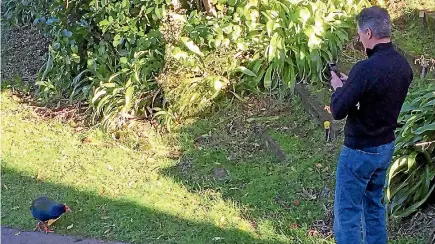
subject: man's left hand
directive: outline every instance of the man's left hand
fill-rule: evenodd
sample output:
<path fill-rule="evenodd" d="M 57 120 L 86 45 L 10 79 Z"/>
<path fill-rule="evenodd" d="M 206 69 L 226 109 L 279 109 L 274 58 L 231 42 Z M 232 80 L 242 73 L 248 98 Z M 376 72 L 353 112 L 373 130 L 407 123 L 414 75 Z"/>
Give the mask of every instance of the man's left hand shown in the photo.
<path fill-rule="evenodd" d="M 331 78 L 332 76 L 330 83 L 331 81 L 331 86 L 333 87 L 334 91 L 339 87 L 342 87 L 343 85 L 343 81 L 339 78 L 335 72 L 331 71 Z"/>

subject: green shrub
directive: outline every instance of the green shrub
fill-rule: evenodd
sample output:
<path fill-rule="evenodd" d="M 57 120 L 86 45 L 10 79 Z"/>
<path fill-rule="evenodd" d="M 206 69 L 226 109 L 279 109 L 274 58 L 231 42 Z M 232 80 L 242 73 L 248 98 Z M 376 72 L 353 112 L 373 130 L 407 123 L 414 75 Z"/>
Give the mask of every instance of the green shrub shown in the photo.
<path fill-rule="evenodd" d="M 163 64 L 164 46 L 162 36 L 158 28 L 164 16 L 166 4 L 163 0 L 147 1 L 108 1 L 86 0 L 73 3 L 66 9 L 63 1 L 52 3 L 49 17 L 36 19 L 35 23 L 39 24 L 52 36 L 53 41 L 49 49 L 49 57 L 37 83 L 41 97 L 46 102 L 52 102 L 65 97 L 69 98 L 71 102 L 81 101 L 89 104 L 92 114 L 93 123 L 102 122 L 105 128 L 110 128 L 122 126 L 130 119 L 139 119 L 149 117 L 152 112 L 152 101 L 158 90 L 154 77 L 159 73 Z"/>
<path fill-rule="evenodd" d="M 326 61 L 335 61 L 344 44 L 349 38 L 349 32 L 355 28 L 353 17 L 362 7 L 368 5 L 368 1 L 348 1 L 346 5 L 341 1 L 330 0 L 328 1 L 288 0 L 270 1 L 242 0 L 230 0 L 226 1 L 218 1 L 218 18 L 206 16 L 195 11 L 191 12 L 184 33 L 202 49 L 211 49 L 224 46 L 248 52 L 244 63 L 247 69 L 239 83 L 240 89 L 244 90 L 272 92 L 281 89 L 292 88 L 297 81 L 304 81 L 317 82 L 325 80 Z"/>
<path fill-rule="evenodd" d="M 45 31 L 52 39 L 47 62 L 41 70 L 37 84 L 40 100 L 50 103 L 67 98 L 72 102 L 87 103 L 91 111 L 93 124 L 101 122 L 107 129 L 120 127 L 131 119 L 159 118 L 166 122 L 167 127 L 188 117 L 195 116 L 211 107 L 221 97 L 230 92 L 235 95 L 247 92 L 285 94 L 298 81 L 318 82 L 324 80 L 326 62 L 335 60 L 344 43 L 348 40 L 349 32 L 354 29 L 352 16 L 368 2 L 348 0 L 346 4 L 339 0 L 281 0 L 273 1 L 241 0 L 218 0 L 213 2 L 218 11 L 217 17 L 207 16 L 195 9 L 187 15 L 168 13 L 170 0 L 154 0 L 150 1 L 136 0 L 87 0 L 69 1 L 67 6 L 65 0 L 51 0 L 41 5 L 33 4 L 36 8 L 31 14 L 18 8 L 19 4 L 10 5 L 11 18 L 23 15 Z"/>
<path fill-rule="evenodd" d="M 399 122 L 401 125 L 397 131 L 397 135 L 395 158 L 394 162 L 389 169 L 386 199 L 389 204 L 390 213 L 394 216 L 399 217 L 404 217 L 408 216 L 414 212 L 428 200 L 435 188 L 435 183 L 434 179 L 435 175 L 435 87 L 422 86 L 422 87 L 409 93 L 400 115 Z"/>
<path fill-rule="evenodd" d="M 161 76 L 158 79 L 164 93 L 165 101 L 165 110 L 159 111 L 155 116 L 162 116 L 167 127 L 170 128 L 173 122 L 180 122 L 182 119 L 196 116 L 210 109 L 216 100 L 225 95 L 229 91 L 234 92 L 234 85 L 236 82 L 234 75 L 240 68 L 239 66 L 241 59 L 234 50 L 222 47 L 212 51 L 208 51 L 206 54 L 200 53 L 196 55 L 191 55 L 177 47 L 170 47 L 171 50 L 165 59 L 166 64 Z M 193 45 L 191 41 L 185 40 L 188 45 Z M 194 50 L 198 47 L 189 46 Z"/>
<path fill-rule="evenodd" d="M 31 0 L 4 0 L 1 2 L 2 12 L 2 19 L 6 21 L 9 24 L 13 26 L 30 24 L 34 19 L 38 17 L 45 16 L 46 12 L 53 0 L 41 0 L 37 1 Z"/>

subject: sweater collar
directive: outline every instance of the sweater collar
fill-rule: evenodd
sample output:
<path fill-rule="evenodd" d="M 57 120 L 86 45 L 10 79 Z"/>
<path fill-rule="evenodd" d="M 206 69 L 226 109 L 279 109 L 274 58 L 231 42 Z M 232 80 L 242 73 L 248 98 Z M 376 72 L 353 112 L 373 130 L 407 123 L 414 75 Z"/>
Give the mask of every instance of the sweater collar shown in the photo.
<path fill-rule="evenodd" d="M 373 49 L 369 49 L 369 48 L 366 49 L 366 53 L 369 58 L 374 54 L 381 51 L 393 49 L 393 45 L 392 42 L 387 42 L 389 43 L 379 43 L 374 46 Z"/>

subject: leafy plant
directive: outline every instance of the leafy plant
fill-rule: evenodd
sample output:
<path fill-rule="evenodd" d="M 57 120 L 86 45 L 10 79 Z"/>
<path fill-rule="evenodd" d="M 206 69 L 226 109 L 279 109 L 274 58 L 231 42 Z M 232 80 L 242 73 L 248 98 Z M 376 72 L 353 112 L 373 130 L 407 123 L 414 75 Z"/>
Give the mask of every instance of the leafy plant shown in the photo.
<path fill-rule="evenodd" d="M 217 1 L 218 17 L 205 16 L 194 11 L 190 15 L 185 29 L 191 39 L 200 47 L 211 49 L 221 46 L 230 47 L 250 53 L 245 58 L 246 69 L 238 85 L 241 90 L 261 91 L 272 92 L 293 87 L 296 81 L 306 81 L 317 82 L 325 79 L 325 62 L 335 60 L 344 43 L 349 39 L 348 31 L 354 28 L 351 17 L 364 6 L 368 5 L 368 1 L 348 1 L 347 5 L 337 1 L 315 1 L 301 0 L 291 1 L 281 0 L 277 1 L 233 0 L 231 1 Z"/>
<path fill-rule="evenodd" d="M 155 101 L 159 93 L 157 83 L 152 79 L 162 67 L 162 53 L 157 49 L 153 50 L 147 49 L 147 50 L 135 52 L 131 57 L 125 57 L 121 58 L 117 66 L 107 69 L 117 71 L 108 78 L 103 75 L 95 68 L 90 71 L 96 76 L 91 79 L 95 81 L 92 86 L 93 91 L 90 95 L 90 107 L 93 111 L 92 118 L 93 124 L 102 121 L 105 128 L 110 128 L 122 126 L 130 119 L 140 119 L 147 118 L 152 114 Z M 105 63 L 100 63 L 94 67 L 104 67 Z M 111 58 L 107 56 L 106 62 L 112 63 L 116 63 L 116 61 L 109 62 Z M 85 87 L 85 91 L 90 90 Z"/>
<path fill-rule="evenodd" d="M 284 0 L 270 1 L 248 0 L 216 0 L 211 2 L 218 11 L 216 16 L 208 16 L 194 9 L 187 16 L 166 11 L 171 0 L 121 0 L 117 1 L 83 0 L 72 1 L 56 0 L 46 0 L 37 13 L 32 15 L 22 11 L 11 12 L 12 18 L 24 14 L 52 38 L 47 62 L 41 69 L 37 83 L 41 100 L 50 103 L 67 97 L 72 102 L 87 103 L 91 111 L 93 123 L 103 122 L 105 128 L 117 128 L 132 119 L 159 117 L 168 125 L 207 110 L 221 97 L 230 92 L 236 95 L 246 92 L 284 94 L 298 81 L 320 82 L 324 79 L 325 62 L 336 59 L 343 44 L 348 38 L 348 31 L 354 28 L 351 17 L 368 2 L 348 0 L 346 5 L 340 0 L 315 1 L 311 0 Z M 173 26 L 167 24 L 170 18 L 180 20 Z"/>
<path fill-rule="evenodd" d="M 396 150 L 396 159 L 389 169 L 386 199 L 389 203 L 389 209 L 392 215 L 398 217 L 405 217 L 414 212 L 428 200 L 435 188 L 435 183 L 434 179 L 435 175 L 435 87 L 424 87 L 410 93 L 405 104 L 402 108 L 399 123 L 403 125 L 397 130 L 398 136 Z"/>
<path fill-rule="evenodd" d="M 23 25 L 32 23 L 36 17 L 44 16 L 48 8 L 53 1 L 54 0 L 42 0 L 38 1 L 28 0 L 5 0 L 1 2 L 2 6 L 2 19 L 5 19 L 8 24 L 13 25 Z"/>
<path fill-rule="evenodd" d="M 165 106 L 154 115 L 162 120 L 168 130 L 172 127 L 184 119 L 194 116 L 206 111 L 211 108 L 217 99 L 223 96 L 229 91 L 234 91 L 233 85 L 235 84 L 234 75 L 240 68 L 240 59 L 234 51 L 223 47 L 206 53 L 201 52 L 198 47 L 188 37 L 181 37 L 180 41 L 184 47 L 182 50 L 180 47 L 169 47 L 170 50 L 165 58 L 166 64 L 161 76 L 157 79 L 164 93 Z M 189 55 L 188 51 L 195 53 L 194 55 Z"/>
<path fill-rule="evenodd" d="M 82 101 L 89 104 L 93 123 L 103 122 L 104 127 L 109 128 L 122 126 L 127 120 L 148 117 L 151 113 L 159 89 L 153 78 L 160 71 L 163 64 L 164 46 L 161 34 L 158 28 L 166 12 L 165 7 L 167 3 L 163 0 L 145 1 L 108 1 L 84 0 L 71 2 L 68 8 L 63 1 L 56 0 L 51 4 L 49 14 L 45 16 L 35 19 L 34 23 L 52 37 L 53 41 L 49 49 L 49 57 L 46 64 L 41 70 L 38 82 L 39 93 L 45 102 L 49 103 L 66 97 L 72 102 Z"/>

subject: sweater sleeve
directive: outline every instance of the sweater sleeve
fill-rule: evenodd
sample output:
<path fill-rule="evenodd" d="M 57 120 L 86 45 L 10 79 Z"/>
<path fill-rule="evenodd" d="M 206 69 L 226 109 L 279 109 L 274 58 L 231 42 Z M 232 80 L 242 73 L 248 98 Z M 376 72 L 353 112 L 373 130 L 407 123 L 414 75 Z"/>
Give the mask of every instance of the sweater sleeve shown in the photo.
<path fill-rule="evenodd" d="M 364 64 L 361 62 L 355 65 L 350 72 L 347 80 L 342 87 L 337 88 L 337 90 L 332 94 L 331 101 L 331 111 L 332 115 L 335 120 L 340 120 L 346 118 L 351 108 L 357 105 L 360 99 L 364 93 L 366 88 L 367 78 L 369 74 L 366 69 Z"/>

